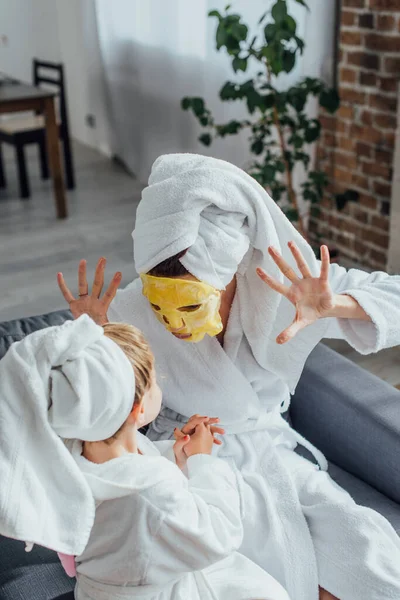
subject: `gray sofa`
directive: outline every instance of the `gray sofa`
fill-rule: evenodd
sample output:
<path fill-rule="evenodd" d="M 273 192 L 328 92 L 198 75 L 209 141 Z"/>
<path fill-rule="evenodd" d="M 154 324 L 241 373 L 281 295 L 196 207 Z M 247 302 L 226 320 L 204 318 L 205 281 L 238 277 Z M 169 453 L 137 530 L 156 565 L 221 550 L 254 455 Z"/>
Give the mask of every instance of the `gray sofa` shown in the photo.
<path fill-rule="evenodd" d="M 371 507 L 383 514 L 392 524 L 400 536 L 400 392 L 350 362 L 325 346 L 320 344 L 310 356 L 292 402 L 289 416 L 295 428 L 324 452 L 330 463 L 330 472 L 333 478 L 352 495 L 358 503 Z M 74 580 L 67 577 L 62 568 L 55 553 L 36 546 L 31 553 L 25 553 L 23 543 L 0 537 L 0 600 L 73 600 Z M 67 310 L 47 315 L 0 323 L 0 358 L 4 355 L 10 345 L 31 332 L 48 326 L 59 324 L 72 317 Z"/>

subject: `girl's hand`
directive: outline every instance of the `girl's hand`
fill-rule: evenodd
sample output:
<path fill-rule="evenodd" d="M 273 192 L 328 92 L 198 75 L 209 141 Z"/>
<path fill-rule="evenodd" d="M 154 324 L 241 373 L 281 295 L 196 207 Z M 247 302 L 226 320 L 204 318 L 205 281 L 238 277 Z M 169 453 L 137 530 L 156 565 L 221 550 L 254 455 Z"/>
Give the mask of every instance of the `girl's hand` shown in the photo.
<path fill-rule="evenodd" d="M 215 424 L 219 422 L 219 418 L 212 418 L 205 416 L 201 416 L 197 414 L 192 416 L 186 424 L 179 430 L 176 429 L 174 432 L 175 439 L 177 439 L 176 434 L 177 431 L 180 431 L 182 434 L 192 436 L 195 432 L 196 426 L 202 423 L 206 424 L 210 426 L 210 430 L 214 437 L 214 442 L 217 446 L 222 444 L 222 441 L 215 437 L 215 434 L 223 435 L 226 431 L 224 429 L 214 426 Z"/>
<path fill-rule="evenodd" d="M 299 278 L 295 272 L 275 249 L 271 247 L 268 250 L 270 255 L 286 278 L 291 282 L 290 286 L 284 285 L 265 273 L 261 268 L 257 269 L 257 275 L 272 289 L 286 297 L 296 308 L 296 315 L 292 324 L 277 337 L 277 344 L 284 344 L 293 338 L 301 330 L 321 318 L 331 316 L 335 303 L 335 297 L 329 283 L 330 256 L 327 246 L 321 246 L 321 271 L 319 277 L 313 277 L 304 258 L 294 242 L 289 242 L 289 247 L 296 261 L 298 267 L 303 277 Z"/>
<path fill-rule="evenodd" d="M 96 269 L 91 294 L 88 286 L 86 274 L 86 260 L 81 260 L 79 264 L 78 275 L 78 297 L 75 298 L 65 283 L 62 273 L 57 273 L 57 279 L 59 287 L 75 319 L 84 314 L 88 314 L 97 324 L 102 325 L 108 322 L 107 313 L 109 305 L 115 296 L 123 275 L 119 272 L 116 272 L 104 295 L 100 297 L 104 283 L 104 273 L 106 262 L 106 258 L 100 258 L 97 265 Z"/>
<path fill-rule="evenodd" d="M 183 471 L 185 468 L 187 460 L 187 456 L 185 452 L 185 447 L 190 441 L 190 436 L 184 434 L 179 430 L 175 430 L 174 435 L 176 441 L 173 447 L 173 449 L 177 466 Z"/>
<path fill-rule="evenodd" d="M 211 426 L 205 423 L 201 423 L 196 426 L 194 434 L 190 438 L 185 445 L 183 450 L 187 457 L 199 454 L 206 454 L 211 455 L 214 442 L 214 437 L 211 431 Z"/>

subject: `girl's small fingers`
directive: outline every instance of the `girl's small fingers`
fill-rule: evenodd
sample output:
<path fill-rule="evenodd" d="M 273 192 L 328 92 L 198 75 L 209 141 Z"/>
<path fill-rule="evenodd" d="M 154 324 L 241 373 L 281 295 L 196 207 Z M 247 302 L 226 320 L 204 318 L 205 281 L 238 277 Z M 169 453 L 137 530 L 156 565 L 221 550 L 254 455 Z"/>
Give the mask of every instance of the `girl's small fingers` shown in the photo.
<path fill-rule="evenodd" d="M 180 450 L 181 452 L 183 448 L 190 440 L 190 436 L 186 435 L 187 436 L 183 436 L 175 442 L 174 447 L 175 450 L 179 452 Z"/>
<path fill-rule="evenodd" d="M 211 427 L 211 432 L 214 434 L 224 435 L 225 434 L 225 430 L 221 428 L 215 427 Z"/>
<path fill-rule="evenodd" d="M 199 424 L 201 423 L 205 423 L 209 421 L 209 417 L 199 416 L 197 417 L 192 417 L 188 422 L 186 426 L 187 427 L 193 428 Z"/>
<path fill-rule="evenodd" d="M 222 445 L 222 441 L 217 438 L 214 438 L 213 443 L 217 445 Z"/>
<path fill-rule="evenodd" d="M 63 275 L 60 271 L 57 275 L 57 279 L 58 285 L 64 297 L 68 304 L 75 300 L 75 299 L 71 292 L 67 286 L 63 277 Z"/>
<path fill-rule="evenodd" d="M 174 436 L 176 440 L 178 440 L 184 438 L 186 434 L 182 431 L 177 428 L 175 428 L 174 431 Z"/>

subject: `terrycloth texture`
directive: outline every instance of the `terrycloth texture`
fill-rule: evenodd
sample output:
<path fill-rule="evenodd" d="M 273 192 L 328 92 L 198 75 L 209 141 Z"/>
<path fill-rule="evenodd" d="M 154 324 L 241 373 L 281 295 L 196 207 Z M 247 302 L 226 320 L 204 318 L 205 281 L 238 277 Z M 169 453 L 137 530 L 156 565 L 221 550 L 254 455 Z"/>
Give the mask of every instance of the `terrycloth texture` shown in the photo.
<path fill-rule="evenodd" d="M 319 341 L 327 334 L 329 320 L 320 320 L 298 334 L 288 345 L 276 345 L 276 338 L 293 320 L 294 308 L 285 298 L 270 289 L 256 274 L 256 267 L 260 267 L 281 282 L 284 277 L 267 252 L 268 246 L 275 246 L 297 272 L 297 266 L 287 245 L 290 240 L 297 243 L 314 277 L 320 274 L 320 265 L 308 243 L 304 240 L 263 188 L 250 176 L 238 168 L 221 160 L 190 154 L 172 154 L 160 157 L 153 165 L 148 187 L 144 191 L 137 211 L 136 226 L 133 233 L 135 266 L 138 273 L 146 272 L 164 260 L 184 250 L 189 249 L 180 262 L 197 278 L 223 290 L 237 272 L 237 291 L 240 325 L 260 366 L 269 370 L 288 383 L 290 390 L 293 391 L 304 366 L 303 356 L 307 356 Z M 391 307 L 393 287 L 397 284 L 397 300 L 400 294 L 400 277 L 395 282 L 383 274 L 377 274 L 381 288 L 378 300 L 374 277 L 366 285 L 365 290 L 355 290 L 353 295 L 373 318 L 382 323 L 379 311 Z M 331 281 L 335 292 L 344 276 L 340 267 L 332 267 Z M 364 335 L 375 338 L 374 325 L 364 325 Z M 353 281 L 365 279 L 364 273 L 354 271 Z M 375 344 L 380 348 L 388 341 L 381 338 Z M 362 339 L 359 350 L 364 351 L 368 344 Z M 395 315 L 400 322 L 400 301 Z M 358 336 L 358 326 L 355 331 L 349 331 L 348 335 Z M 345 290 L 352 295 L 352 287 Z M 351 329 L 351 324 L 341 325 Z"/>
<path fill-rule="evenodd" d="M 129 600 L 135 598 L 142 600 L 243 600 L 289 600 L 288 595 L 276 581 L 252 562 L 235 552 L 241 542 L 243 532 L 240 511 L 240 498 L 235 474 L 223 461 L 208 455 L 197 455 L 188 459 L 188 479 L 172 462 L 161 456 L 157 446 L 139 433 L 138 445 L 142 454 L 129 454 L 104 464 L 96 465 L 83 459 L 78 441 L 72 444 L 72 453 L 89 484 L 96 502 L 96 518 L 88 544 L 82 555 L 77 558 L 77 586 L 75 592 L 76 600 Z M 165 451 L 165 442 L 160 448 Z"/>
<path fill-rule="evenodd" d="M 156 440 L 171 436 L 175 426 L 182 426 L 179 422 L 196 413 L 220 417 L 226 432 L 218 456 L 229 462 L 237 472 L 241 485 L 242 514 L 245 534 L 241 552 L 265 569 L 287 589 L 292 600 L 311 600 L 318 598 L 318 577 L 317 558 L 299 494 L 281 460 L 275 453 L 283 446 L 293 450 L 300 440 L 296 433 L 280 416 L 281 404 L 288 406 L 289 389 L 286 381 L 278 377 L 266 367 L 262 368 L 255 359 L 240 324 L 238 301 L 234 300 L 222 349 L 216 339 L 207 337 L 198 344 L 188 344 L 175 338 L 155 318 L 146 299 L 141 293 L 140 279 L 136 281 L 116 296 L 109 312 L 109 319 L 134 323 L 142 330 L 155 352 L 157 373 L 163 392 L 164 407 L 161 414 L 150 428 L 149 435 Z M 396 284 L 387 276 L 350 271 L 338 267 L 332 270 L 334 288 L 361 289 L 366 281 L 370 282 L 372 304 L 380 294 L 380 280 L 392 283 L 392 303 L 396 298 Z M 390 313 L 387 309 L 377 326 L 370 323 L 350 324 L 347 340 L 354 344 L 363 343 L 365 348 L 373 352 L 378 336 L 381 343 L 387 342 L 387 331 L 396 331 Z M 391 555 L 395 569 L 397 558 L 390 547 L 380 564 L 389 565 L 387 572 L 381 572 L 384 590 L 379 600 L 391 599 L 399 590 L 387 584 Z M 346 583 L 346 565 L 342 560 L 342 552 L 338 543 L 329 556 L 335 555 L 335 573 L 341 585 Z M 368 587 L 360 585 L 358 596 L 353 596 L 353 588 L 342 600 L 363 600 L 368 597 Z M 379 528 L 374 530 L 374 537 L 366 540 L 366 547 L 372 547 L 385 538 L 385 526 L 380 539 Z M 348 530 L 349 548 L 356 548 L 353 539 L 359 540 L 358 531 Z M 331 333 L 340 336 L 340 324 L 332 320 Z M 362 580 L 366 565 L 359 561 L 356 566 Z M 306 362 L 307 347 L 300 352 L 297 360 Z M 380 587 L 379 569 L 374 571 L 375 588 Z M 327 504 L 333 486 L 327 486 Z M 257 430 L 260 424 L 264 426 L 264 431 Z M 344 520 L 342 533 L 348 526 Z M 358 522 L 366 530 L 361 518 Z M 326 544 L 331 544 L 328 536 Z"/>
<path fill-rule="evenodd" d="M 103 329 L 96 324 L 85 314 L 77 320 L 36 332 L 13 344 L 0 364 L 0 531 L 2 535 L 38 544 L 69 555 L 81 553 L 86 545 L 93 522 L 95 506 L 91 491 L 84 477 L 59 436 L 94 441 L 110 437 L 123 424 L 132 408 L 134 396 L 134 375 L 132 367 L 121 349 L 104 335 Z"/>
<path fill-rule="evenodd" d="M 398 600 L 400 596 L 400 540 L 394 529 L 384 517 L 370 508 L 358 506 L 347 492 L 339 487 L 326 472 L 319 471 L 307 460 L 286 448 L 279 448 L 279 455 L 294 483 L 312 538 L 317 561 L 320 586 L 342 600 Z"/>

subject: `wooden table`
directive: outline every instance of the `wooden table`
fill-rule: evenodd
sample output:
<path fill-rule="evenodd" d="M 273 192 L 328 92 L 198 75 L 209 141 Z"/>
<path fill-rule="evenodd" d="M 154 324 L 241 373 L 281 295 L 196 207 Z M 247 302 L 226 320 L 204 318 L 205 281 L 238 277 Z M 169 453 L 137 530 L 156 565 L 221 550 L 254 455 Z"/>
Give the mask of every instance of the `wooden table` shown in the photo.
<path fill-rule="evenodd" d="M 38 111 L 44 115 L 45 119 L 49 161 L 53 182 L 57 216 L 61 219 L 68 217 L 66 198 L 61 163 L 58 126 L 56 121 L 55 104 L 54 100 L 55 94 L 51 91 L 25 84 L 12 82 L 0 82 L 0 113 L 6 113 L 26 111 Z"/>

